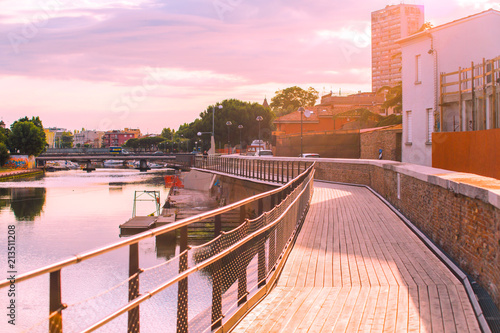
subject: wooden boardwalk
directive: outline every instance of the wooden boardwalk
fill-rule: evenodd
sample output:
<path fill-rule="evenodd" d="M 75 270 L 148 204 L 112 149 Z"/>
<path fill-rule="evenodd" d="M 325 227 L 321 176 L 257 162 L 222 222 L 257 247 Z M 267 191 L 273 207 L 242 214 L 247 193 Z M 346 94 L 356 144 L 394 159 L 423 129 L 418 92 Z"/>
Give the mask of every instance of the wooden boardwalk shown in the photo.
<path fill-rule="evenodd" d="M 394 213 L 366 188 L 322 183 L 316 183 L 312 203 L 304 224 L 275 289 L 236 326 L 234 332 L 481 332 L 464 287 L 441 262 L 406 226 Z"/>

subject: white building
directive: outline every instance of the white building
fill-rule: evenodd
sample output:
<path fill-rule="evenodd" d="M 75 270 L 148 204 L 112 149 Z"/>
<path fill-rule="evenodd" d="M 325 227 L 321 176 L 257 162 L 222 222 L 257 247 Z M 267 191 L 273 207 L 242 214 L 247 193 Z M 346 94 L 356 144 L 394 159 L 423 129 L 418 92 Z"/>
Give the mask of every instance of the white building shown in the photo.
<path fill-rule="evenodd" d="M 500 49 L 500 11 L 489 10 L 435 27 L 399 40 L 402 50 L 403 126 L 402 162 L 432 166 L 432 135 L 433 131 L 442 132 L 465 131 L 498 128 L 498 98 L 495 97 L 500 87 L 494 87 L 498 76 Z M 475 80 L 471 80 L 472 72 Z"/>
<path fill-rule="evenodd" d="M 105 133 L 101 131 L 89 130 L 83 130 L 83 131 L 76 133 L 75 133 L 74 137 L 73 146 L 76 147 L 82 147 L 85 145 L 89 145 L 89 147 L 98 148 L 100 148 L 102 143 L 102 138 L 104 134 Z"/>

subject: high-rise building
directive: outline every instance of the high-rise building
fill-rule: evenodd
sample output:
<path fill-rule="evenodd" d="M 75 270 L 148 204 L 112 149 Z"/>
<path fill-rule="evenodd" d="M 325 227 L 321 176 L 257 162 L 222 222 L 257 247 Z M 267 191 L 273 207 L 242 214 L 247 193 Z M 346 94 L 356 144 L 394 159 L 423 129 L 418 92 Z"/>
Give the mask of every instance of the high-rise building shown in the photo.
<path fill-rule="evenodd" d="M 424 7 L 420 5 L 399 4 L 395 5 L 387 6 L 383 9 L 371 13 L 372 55 L 372 91 L 377 92 L 382 86 L 395 86 L 401 79 L 401 47 L 395 41 L 415 33 L 421 28 L 424 23 Z"/>

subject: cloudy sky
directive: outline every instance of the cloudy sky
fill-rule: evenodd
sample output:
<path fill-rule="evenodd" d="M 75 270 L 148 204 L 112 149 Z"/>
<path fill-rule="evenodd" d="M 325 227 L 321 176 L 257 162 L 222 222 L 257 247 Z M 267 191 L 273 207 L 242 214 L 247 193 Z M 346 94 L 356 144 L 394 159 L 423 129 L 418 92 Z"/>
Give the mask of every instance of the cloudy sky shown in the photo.
<path fill-rule="evenodd" d="M 193 121 L 208 105 L 229 98 L 261 103 L 266 95 L 269 101 L 277 90 L 296 85 L 306 88 L 313 85 L 319 92 L 342 89 L 342 93 L 371 90 L 370 12 L 401 1 L 375 0 L 313 0 L 59 0 L 0 0 L 0 74 L 1 118 L 8 125 L 20 117 L 40 115 L 45 127 L 83 128 L 104 130 L 138 126 L 143 133 L 159 133 L 164 126 L 177 129 L 180 124 Z M 499 1 L 484 0 L 406 1 L 406 3 L 425 5 L 425 20 L 437 25 L 491 8 L 500 9 Z"/>

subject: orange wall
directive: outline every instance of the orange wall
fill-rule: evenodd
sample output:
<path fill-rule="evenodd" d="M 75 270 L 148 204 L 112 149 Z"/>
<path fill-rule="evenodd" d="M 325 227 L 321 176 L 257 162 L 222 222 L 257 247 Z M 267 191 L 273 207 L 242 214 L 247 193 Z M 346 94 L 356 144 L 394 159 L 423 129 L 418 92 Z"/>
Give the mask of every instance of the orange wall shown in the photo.
<path fill-rule="evenodd" d="M 432 167 L 462 172 L 472 173 L 495 178 L 500 180 L 500 129 L 493 129 L 489 130 L 461 132 L 455 132 L 433 133 L 432 138 Z"/>
<path fill-rule="evenodd" d="M 309 123 L 303 122 L 303 132 L 317 132 L 330 131 L 334 130 L 334 124 L 333 119 L 329 118 L 320 118 L 318 123 Z M 296 134 L 300 133 L 300 123 L 282 123 L 277 125 L 277 130 L 281 132 L 285 132 L 285 134 Z M 335 119 L 335 130 L 339 130 L 348 121 L 342 117 L 341 119 Z"/>

